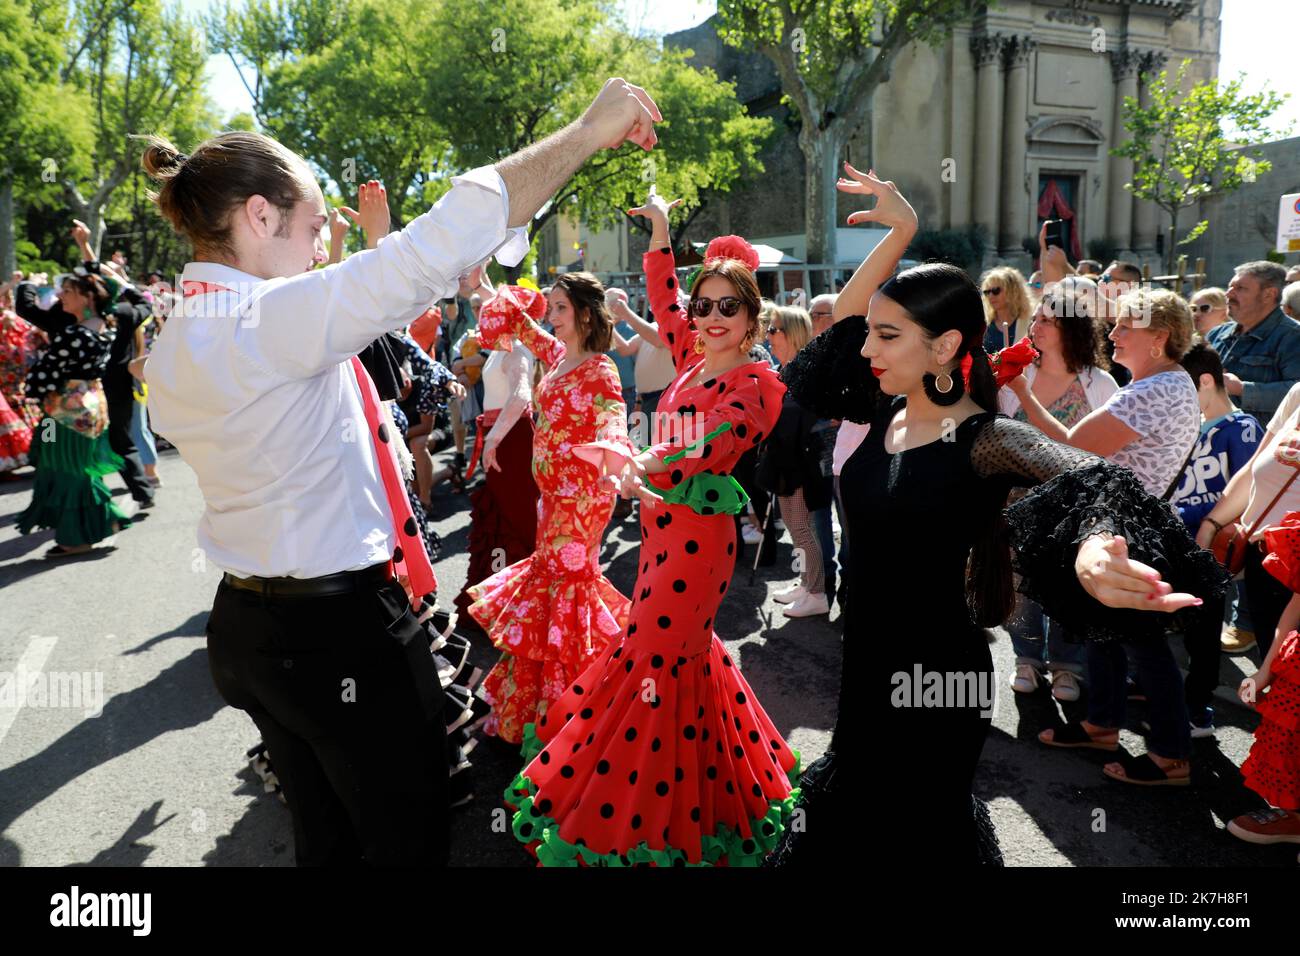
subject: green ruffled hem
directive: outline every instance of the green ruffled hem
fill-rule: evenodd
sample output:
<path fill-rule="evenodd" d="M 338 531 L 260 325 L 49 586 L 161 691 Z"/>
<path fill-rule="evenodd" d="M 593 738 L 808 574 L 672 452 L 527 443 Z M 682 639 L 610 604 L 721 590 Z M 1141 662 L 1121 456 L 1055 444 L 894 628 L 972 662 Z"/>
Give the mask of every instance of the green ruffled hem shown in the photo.
<path fill-rule="evenodd" d="M 99 477 L 38 470 L 31 504 L 17 517 L 16 524 L 20 533 L 27 534 L 36 529 L 54 529 L 56 543 L 69 546 L 93 545 L 131 526 L 132 521 L 115 503 L 110 492 Z"/>
<path fill-rule="evenodd" d="M 512 833 L 521 844 L 536 844 L 536 854 L 540 865 L 548 867 L 577 867 L 581 863 L 588 866 L 621 867 L 649 864 L 661 867 L 682 866 L 715 866 L 724 857 L 732 867 L 757 867 L 775 848 L 788 825 L 800 794 L 797 784 L 801 775 L 801 756 L 794 750 L 795 766 L 786 776 L 794 787 L 784 800 L 770 802 L 765 816 L 750 819 L 751 837 L 745 837 L 725 824 L 718 824 L 715 834 L 701 839 L 701 863 L 690 863 L 684 850 L 668 846 L 663 849 L 650 849 L 644 841 L 623 853 L 599 853 L 584 846 L 572 844 L 560 838 L 558 822 L 551 817 L 532 813 L 536 786 L 521 770 L 507 787 L 504 797 L 509 804 L 519 806 L 512 819 Z M 525 768 L 544 747 L 530 722 L 524 727 L 521 751 Z M 763 827 L 770 824 L 772 833 L 764 835 Z M 526 792 L 527 796 L 520 801 L 519 792 Z"/>
<path fill-rule="evenodd" d="M 668 503 L 683 505 L 704 516 L 719 514 L 743 514 L 750 500 L 748 494 L 735 478 L 730 475 L 718 475 L 710 473 L 696 473 L 666 490 L 647 484 L 647 489 Z M 665 457 L 664 464 L 671 465 L 685 457 L 688 453 L 699 449 L 720 435 L 732 429 L 731 422 L 724 422 L 699 441 Z"/>

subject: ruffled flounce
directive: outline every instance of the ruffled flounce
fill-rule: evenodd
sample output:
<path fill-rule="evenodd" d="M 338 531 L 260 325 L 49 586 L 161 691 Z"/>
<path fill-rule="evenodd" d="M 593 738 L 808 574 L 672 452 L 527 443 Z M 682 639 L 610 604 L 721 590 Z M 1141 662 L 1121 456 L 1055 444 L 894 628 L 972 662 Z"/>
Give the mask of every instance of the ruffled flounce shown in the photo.
<path fill-rule="evenodd" d="M 871 370 L 871 362 L 860 354 L 866 338 L 866 320 L 864 316 L 851 316 L 837 322 L 803 347 L 793 360 L 782 368 L 780 376 L 795 401 L 803 408 L 822 418 L 846 419 L 862 424 L 870 424 L 882 404 L 892 398 L 884 394 Z"/>
<path fill-rule="evenodd" d="M 1042 606 L 1045 614 L 1090 641 L 1164 639 L 1166 627 L 1189 631 L 1203 615 L 1218 615 L 1231 577 L 1208 551 L 1198 548 L 1169 506 L 1145 491 L 1132 472 L 1113 464 L 1100 462 L 1062 473 L 1034 488 L 1006 511 L 1014 553 L 1014 567 L 1022 578 L 1019 591 Z M 1125 537 L 1130 557 L 1155 569 L 1176 591 L 1194 594 L 1205 602 L 1199 607 L 1186 607 L 1170 614 L 1103 606 L 1085 591 L 1074 572 L 1079 542 L 1101 530 Z"/>
<path fill-rule="evenodd" d="M 523 752 L 527 764 L 506 790 L 505 801 L 516 808 L 511 831 L 546 866 L 713 865 L 756 866 L 774 849 L 791 820 L 798 794 L 799 755 L 786 745 L 716 637 L 708 650 L 690 659 L 622 646 L 587 671 L 537 725 L 526 727 Z"/>
<path fill-rule="evenodd" d="M 71 546 L 96 543 L 131 525 L 131 520 L 115 503 L 101 476 L 115 471 L 123 465 L 122 459 L 112 452 L 106 433 L 91 440 L 62 425 L 57 425 L 54 442 L 32 442 L 29 459 L 37 468 L 31 503 L 16 519 L 19 532 L 26 534 L 35 529 L 54 528 L 56 543 Z"/>

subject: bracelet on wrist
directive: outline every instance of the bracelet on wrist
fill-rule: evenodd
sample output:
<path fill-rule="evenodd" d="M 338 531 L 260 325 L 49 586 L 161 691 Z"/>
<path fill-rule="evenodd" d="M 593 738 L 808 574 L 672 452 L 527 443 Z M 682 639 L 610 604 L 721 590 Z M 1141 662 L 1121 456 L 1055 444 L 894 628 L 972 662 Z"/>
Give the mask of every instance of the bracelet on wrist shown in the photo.
<path fill-rule="evenodd" d="M 1207 515 L 1202 520 L 1203 523 L 1208 522 L 1216 529 L 1216 533 L 1221 532 L 1225 526 Z"/>

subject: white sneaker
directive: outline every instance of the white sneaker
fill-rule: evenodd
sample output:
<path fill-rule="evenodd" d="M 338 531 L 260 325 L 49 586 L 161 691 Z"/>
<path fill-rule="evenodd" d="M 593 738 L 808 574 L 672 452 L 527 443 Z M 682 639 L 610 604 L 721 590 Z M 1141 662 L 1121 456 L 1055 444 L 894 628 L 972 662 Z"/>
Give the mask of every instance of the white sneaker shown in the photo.
<path fill-rule="evenodd" d="M 786 606 L 782 609 L 786 617 L 804 617 L 829 614 L 830 609 L 827 597 L 823 592 L 815 594 L 805 593 L 799 600 L 792 604 Z"/>
<path fill-rule="evenodd" d="M 1030 664 L 1017 664 L 1010 680 L 1011 687 L 1015 692 L 1025 694 L 1035 692 L 1038 687 L 1038 671 Z"/>
<path fill-rule="evenodd" d="M 773 600 L 781 604 L 794 604 L 808 593 L 801 584 L 797 583 L 788 588 L 773 595 Z"/>
<path fill-rule="evenodd" d="M 745 543 L 752 545 L 759 544 L 762 540 L 762 535 L 760 531 L 752 525 L 746 522 L 743 526 L 742 531 L 742 537 Z"/>
<path fill-rule="evenodd" d="M 1077 675 L 1067 670 L 1059 670 L 1051 673 L 1051 694 L 1057 700 L 1065 702 L 1073 702 L 1078 700 L 1080 696 L 1080 690 Z"/>

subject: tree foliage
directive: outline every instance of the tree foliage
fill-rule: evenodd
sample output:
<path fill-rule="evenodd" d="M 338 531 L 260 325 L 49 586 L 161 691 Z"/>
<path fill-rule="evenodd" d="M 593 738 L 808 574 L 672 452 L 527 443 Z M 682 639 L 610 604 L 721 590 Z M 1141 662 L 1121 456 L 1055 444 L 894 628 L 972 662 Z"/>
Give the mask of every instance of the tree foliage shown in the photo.
<path fill-rule="evenodd" d="M 1183 61 L 1171 82 L 1166 71 L 1149 79 L 1150 107 L 1143 108 L 1135 97 L 1126 97 L 1123 106 L 1123 123 L 1131 138 L 1114 148 L 1111 153 L 1134 161 L 1133 180 L 1125 185 L 1135 197 L 1155 203 L 1169 214 L 1171 221 L 1166 249 L 1167 269 L 1174 272 L 1177 247 L 1194 241 L 1208 229 L 1209 220 L 1200 220 L 1179 240 L 1178 225 L 1181 210 L 1214 196 L 1229 193 L 1272 168 L 1257 146 L 1276 134 L 1265 124 L 1287 98 L 1271 92 L 1243 94 L 1241 77 L 1220 85 L 1218 80 L 1208 80 L 1185 89 L 1184 80 L 1190 61 Z"/>

